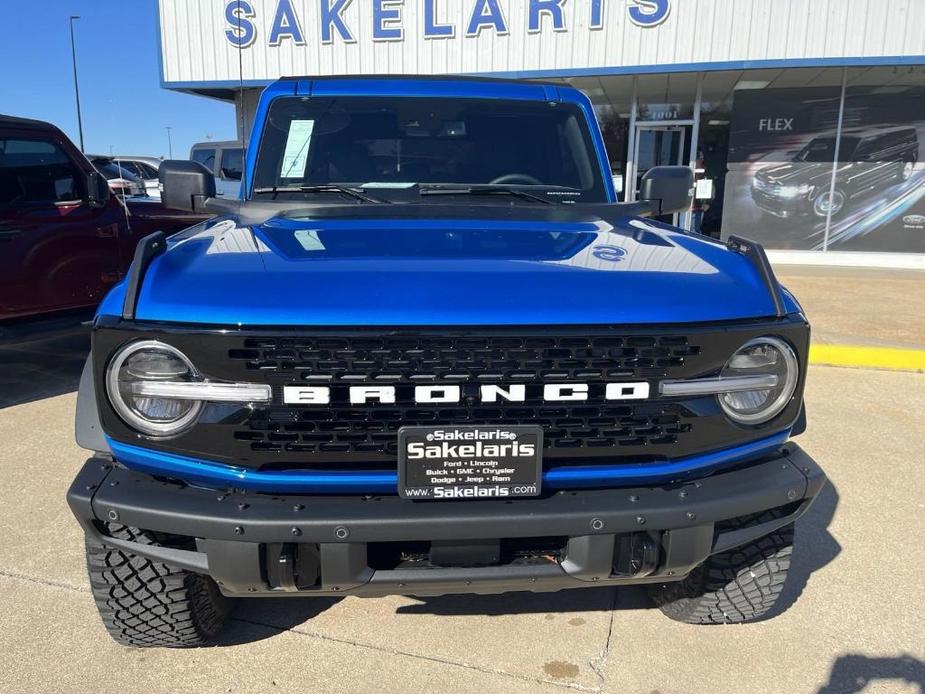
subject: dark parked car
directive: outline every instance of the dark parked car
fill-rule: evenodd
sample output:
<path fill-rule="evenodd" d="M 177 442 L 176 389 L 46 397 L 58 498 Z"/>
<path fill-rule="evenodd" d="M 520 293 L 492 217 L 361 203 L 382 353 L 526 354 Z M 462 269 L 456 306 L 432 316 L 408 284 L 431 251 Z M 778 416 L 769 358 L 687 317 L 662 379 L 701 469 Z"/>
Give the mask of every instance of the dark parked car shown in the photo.
<path fill-rule="evenodd" d="M 14 338 L 25 329 L 36 328 L 36 319 L 60 318 L 66 323 L 94 308 L 107 291 L 125 275 L 139 239 L 157 230 L 171 234 L 207 217 L 165 207 L 155 200 L 129 199 L 124 203 L 111 193 L 107 180 L 59 129 L 49 123 L 0 115 L 0 339 Z"/>
<path fill-rule="evenodd" d="M 785 218 L 803 214 L 810 214 L 824 218 L 830 212 L 834 216 L 843 211 L 849 200 L 866 196 L 910 177 L 918 160 L 919 146 L 916 129 L 907 127 L 888 127 L 879 129 L 857 128 L 844 130 L 838 148 L 838 163 L 834 190 L 830 191 L 836 143 L 835 134 L 829 134 L 814 138 L 788 163 L 772 165 L 761 169 L 755 174 L 752 186 L 752 197 L 758 207 L 778 217 Z"/>
<path fill-rule="evenodd" d="M 144 181 L 127 168 L 122 166 L 114 158 L 95 155 L 88 155 L 91 164 L 106 177 L 112 192 L 120 196 L 129 196 L 144 195 L 146 190 Z"/>

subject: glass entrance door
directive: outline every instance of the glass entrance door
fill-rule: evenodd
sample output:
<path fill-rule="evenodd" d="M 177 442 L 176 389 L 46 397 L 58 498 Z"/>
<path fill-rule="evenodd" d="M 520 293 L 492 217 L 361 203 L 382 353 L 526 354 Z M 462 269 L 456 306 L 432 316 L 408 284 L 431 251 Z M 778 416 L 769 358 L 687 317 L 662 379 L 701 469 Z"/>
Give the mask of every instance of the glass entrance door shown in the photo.
<path fill-rule="evenodd" d="M 685 158 L 686 127 L 675 125 L 668 126 L 656 125 L 638 125 L 636 129 L 635 151 L 636 159 L 634 182 L 637 199 L 643 175 L 650 169 L 657 166 L 687 165 Z M 659 220 L 678 225 L 678 214 L 660 216 Z"/>

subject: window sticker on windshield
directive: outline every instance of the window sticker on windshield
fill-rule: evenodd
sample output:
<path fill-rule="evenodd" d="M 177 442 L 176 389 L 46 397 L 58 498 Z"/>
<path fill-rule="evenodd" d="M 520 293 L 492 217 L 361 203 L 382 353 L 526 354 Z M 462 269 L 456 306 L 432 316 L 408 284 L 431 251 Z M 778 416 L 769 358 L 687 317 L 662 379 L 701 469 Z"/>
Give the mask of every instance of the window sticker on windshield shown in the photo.
<path fill-rule="evenodd" d="M 281 178 L 304 178 L 309 147 L 314 125 L 314 120 L 301 120 L 295 119 L 291 122 L 280 172 Z"/>
<path fill-rule="evenodd" d="M 306 251 L 322 251 L 326 250 L 324 245 L 320 239 L 316 230 L 299 230 L 295 232 L 295 238 Z"/>

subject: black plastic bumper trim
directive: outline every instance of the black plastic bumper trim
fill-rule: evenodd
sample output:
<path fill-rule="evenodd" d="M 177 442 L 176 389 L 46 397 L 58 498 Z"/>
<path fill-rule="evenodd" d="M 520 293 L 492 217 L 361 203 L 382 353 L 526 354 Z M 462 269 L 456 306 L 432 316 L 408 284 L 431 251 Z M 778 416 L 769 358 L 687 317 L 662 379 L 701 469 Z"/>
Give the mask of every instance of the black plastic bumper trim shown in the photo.
<path fill-rule="evenodd" d="M 735 547 L 790 523 L 805 511 L 826 482 L 824 472 L 797 445 L 787 444 L 776 457 L 750 466 L 682 484 L 609 490 L 565 491 L 541 499 L 459 502 L 414 502 L 392 497 L 316 497 L 231 494 L 182 486 L 118 467 L 98 457 L 87 461 L 68 492 L 68 503 L 87 533 L 97 541 L 216 578 L 227 594 L 268 595 L 293 594 L 267 584 L 261 574 L 259 543 L 311 543 L 319 548 L 322 581 L 319 587 L 299 594 L 334 595 L 346 593 L 369 596 L 402 593 L 437 595 L 458 592 L 489 593 L 516 590 L 544 591 L 591 585 L 678 580 L 709 555 Z M 367 542 L 533 537 L 550 535 L 569 537 L 565 555 L 559 563 L 466 568 L 371 570 L 366 563 Z M 616 535 L 642 531 L 666 531 L 665 560 L 659 572 L 647 577 L 610 576 Z M 137 544 L 105 536 L 101 524 L 108 522 L 198 538 L 196 551 Z M 716 535 L 715 522 L 799 502 L 794 512 L 770 522 Z"/>
<path fill-rule="evenodd" d="M 106 521 L 116 515 L 122 524 L 185 536 L 253 542 L 292 542 L 295 528 L 300 542 L 366 542 L 428 540 L 466 540 L 497 537 L 501 527 L 505 537 L 528 537 L 554 534 L 572 536 L 682 527 L 721 520 L 787 504 L 806 497 L 809 489 L 825 474 L 797 445 L 786 444 L 779 457 L 743 468 L 684 483 L 664 486 L 558 492 L 547 498 L 503 501 L 417 502 L 390 496 L 274 496 L 262 494 L 236 494 L 182 486 L 108 464 L 106 460 L 93 458 L 83 467 L 67 496 L 76 516 Z"/>

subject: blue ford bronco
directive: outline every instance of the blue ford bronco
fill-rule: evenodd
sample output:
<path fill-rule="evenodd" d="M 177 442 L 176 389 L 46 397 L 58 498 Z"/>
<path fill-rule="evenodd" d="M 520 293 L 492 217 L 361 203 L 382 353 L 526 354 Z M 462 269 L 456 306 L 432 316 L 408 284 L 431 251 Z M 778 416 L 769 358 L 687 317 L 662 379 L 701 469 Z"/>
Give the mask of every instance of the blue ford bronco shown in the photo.
<path fill-rule="evenodd" d="M 805 429 L 803 399 L 810 328 L 796 299 L 778 284 L 760 245 L 735 237 L 724 243 L 659 222 L 657 217 L 690 207 L 693 177 L 686 167 L 655 168 L 642 180 L 640 202 L 618 204 L 592 105 L 579 91 L 559 84 L 463 78 L 351 78 L 282 78 L 262 95 L 247 152 L 241 200 L 216 200 L 213 174 L 195 162 L 165 161 L 159 170 L 164 199 L 171 207 L 216 215 L 168 239 L 155 233 L 140 243 L 128 276 L 106 296 L 93 323 L 92 350 L 79 387 L 77 441 L 93 453 L 68 491 L 69 504 L 84 530 L 92 591 L 107 630 L 120 643 L 138 646 L 198 646 L 216 637 L 236 597 L 442 595 L 646 584 L 654 603 L 673 620 L 702 624 L 752 621 L 771 611 L 787 578 L 796 520 L 822 489 L 825 473 L 789 439 Z"/>

